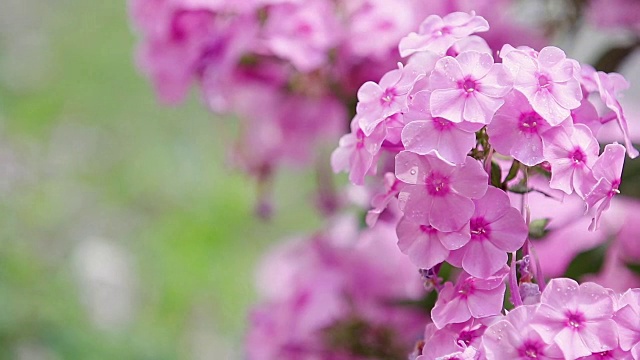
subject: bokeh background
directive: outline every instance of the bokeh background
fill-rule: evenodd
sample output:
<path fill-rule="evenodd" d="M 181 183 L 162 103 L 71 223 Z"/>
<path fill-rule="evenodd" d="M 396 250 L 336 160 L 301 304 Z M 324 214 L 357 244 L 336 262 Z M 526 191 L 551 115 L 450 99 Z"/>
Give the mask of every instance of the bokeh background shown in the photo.
<path fill-rule="evenodd" d="M 49 0 L 0 0 L 0 359 L 241 359 L 246 310 L 256 301 L 253 270 L 263 252 L 277 240 L 315 229 L 322 223 L 312 205 L 315 182 L 312 173 L 289 170 L 277 173 L 274 186 L 274 217 L 268 222 L 260 221 L 254 214 L 257 196 L 256 183 L 228 165 L 226 152 L 235 137 L 235 119 L 216 118 L 201 104 L 195 91 L 187 103 L 173 109 L 159 104 L 150 85 L 135 69 L 133 55 L 136 40 L 127 18 L 125 1 Z M 594 32 L 557 39 L 571 56 L 583 61 L 596 60 L 601 53 L 593 45 L 611 42 L 610 34 Z M 640 55 L 629 59 L 628 77 L 634 86 L 626 98 L 637 98 L 640 80 Z M 640 113 L 640 104 L 628 100 L 629 114 Z M 640 193 L 638 183 L 628 183 L 626 193 Z M 640 133 L 637 117 L 630 116 L 631 125 Z"/>
<path fill-rule="evenodd" d="M 253 181 L 227 166 L 225 149 L 234 138 L 233 120 L 213 117 L 200 103 L 196 94 L 177 109 L 160 106 L 148 81 L 136 72 L 133 59 L 135 38 L 128 21 L 125 1 L 47 0 L 1 0 L 0 13 L 0 359 L 240 359 L 246 310 L 255 300 L 253 271 L 260 254 L 277 239 L 317 227 L 318 217 L 311 206 L 312 175 L 297 171 L 280 173 L 275 181 L 276 215 L 267 223 L 255 219 L 256 186 Z"/>

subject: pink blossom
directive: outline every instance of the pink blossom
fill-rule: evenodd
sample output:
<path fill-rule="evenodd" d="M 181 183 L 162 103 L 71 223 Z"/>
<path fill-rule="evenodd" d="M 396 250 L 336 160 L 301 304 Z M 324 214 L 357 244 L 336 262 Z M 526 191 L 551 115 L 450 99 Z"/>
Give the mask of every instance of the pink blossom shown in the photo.
<path fill-rule="evenodd" d="M 404 183 L 398 180 L 393 173 L 388 172 L 384 176 L 384 192 L 378 193 L 372 197 L 371 202 L 372 209 L 368 211 L 366 218 L 366 222 L 369 227 L 373 227 L 377 221 L 379 216 L 387 207 L 392 200 L 394 200 L 403 187 Z"/>
<path fill-rule="evenodd" d="M 478 319 L 497 315 L 501 312 L 503 305 L 503 300 L 506 287 L 504 283 L 504 278 L 507 273 L 507 269 L 497 274 L 486 279 L 475 278 L 464 272 L 461 274 L 455 286 L 451 282 L 447 282 L 439 294 L 438 299 L 431 313 L 433 322 L 438 329 L 441 329 L 448 324 L 465 322 L 473 317 Z"/>
<path fill-rule="evenodd" d="M 619 308 L 615 313 L 613 318 L 617 325 L 619 336 L 619 345 L 622 350 L 629 351 L 633 349 L 634 353 L 640 352 L 640 289 L 628 289 L 621 297 L 618 301 L 618 306 Z"/>
<path fill-rule="evenodd" d="M 471 275 L 480 278 L 488 278 L 505 266 L 507 259 L 507 253 L 517 251 L 524 243 L 528 234 L 528 229 L 520 212 L 511 206 L 509 198 L 505 192 L 494 187 L 489 187 L 484 196 L 478 199 L 474 199 L 475 211 L 470 220 L 471 240 L 451 254 L 454 259 L 461 259 L 462 268 Z M 452 264 L 458 265 L 458 260 L 451 260 Z"/>
<path fill-rule="evenodd" d="M 595 107 L 589 100 L 585 98 L 581 101 L 581 105 L 577 108 L 571 111 L 571 117 L 574 124 L 578 124 L 578 123 L 586 125 L 591 131 L 594 136 L 597 137 L 602 124 L 601 120 Z"/>
<path fill-rule="evenodd" d="M 510 155 L 527 166 L 534 166 L 544 161 L 542 134 L 551 128 L 548 122 L 533 109 L 524 95 L 518 91 L 514 90 L 505 97 L 505 103 L 496 113 L 492 121 L 487 127 L 487 134 L 489 135 L 491 144 L 495 150 L 505 155 Z"/>
<path fill-rule="evenodd" d="M 550 188 L 562 190 L 567 194 L 575 192 L 583 198 L 595 182 L 591 171 L 599 153 L 599 144 L 587 126 L 582 124 L 565 124 L 562 126 L 558 126 L 545 132 L 542 137 L 544 146 L 544 156 L 551 165 L 551 173 Z"/>
<path fill-rule="evenodd" d="M 488 176 L 478 161 L 468 157 L 462 165 L 453 166 L 431 155 L 422 156 L 406 151 L 402 151 L 396 156 L 395 169 L 397 178 L 407 184 L 400 194 L 404 199 L 404 215 L 416 223 L 430 225 L 438 230 L 446 232 L 456 231 L 463 227 L 469 220 L 474 210 L 474 205 L 471 199 L 482 197 L 487 190 Z"/>
<path fill-rule="evenodd" d="M 276 55 L 291 62 L 299 71 L 308 72 L 326 64 L 329 50 L 338 44 L 340 33 L 340 25 L 335 15 L 336 9 L 332 2 L 321 0 L 311 0 L 298 4 L 284 4 L 270 8 L 264 30 L 264 35 L 267 46 Z"/>
<path fill-rule="evenodd" d="M 429 269 L 442 262 L 448 257 L 449 251 L 457 249 L 465 245 L 470 239 L 469 227 L 466 224 L 463 228 L 453 232 L 441 232 L 429 225 L 419 224 L 413 222 L 404 216 L 399 222 L 397 228 L 398 246 L 402 252 L 408 255 L 413 264 L 420 268 L 424 268 Z"/>
<path fill-rule="evenodd" d="M 406 67 L 399 63 L 399 69 L 392 70 L 385 74 L 378 84 L 371 81 L 365 83 L 359 88 L 357 96 L 359 101 L 356 108 L 358 114 L 361 116 L 360 125 L 366 136 L 370 135 L 378 124 L 388 117 L 400 112 L 406 108 L 407 104 L 407 96 L 416 81 L 425 75 L 425 71 L 431 70 L 423 68 L 421 62 L 409 63 Z"/>
<path fill-rule="evenodd" d="M 587 211 L 592 209 L 600 202 L 589 228 L 590 230 L 594 230 L 598 228 L 602 213 L 609 208 L 612 197 L 619 193 L 619 189 L 625 153 L 624 147 L 618 144 L 609 144 L 605 146 L 605 150 L 595 162 L 593 166 L 593 175 L 597 182 L 585 198 L 587 206 Z"/>
<path fill-rule="evenodd" d="M 491 322 L 486 318 L 479 320 L 473 318 L 468 321 L 460 323 L 449 324 L 439 330 L 433 323 L 427 325 L 425 329 L 424 342 L 422 357 L 419 357 L 415 360 L 444 359 L 474 359 L 481 358 L 482 336 L 487 326 L 485 322 Z"/>
<path fill-rule="evenodd" d="M 441 159 L 454 164 L 464 163 L 468 153 L 475 146 L 476 140 L 475 133 L 483 125 L 464 122 L 460 123 L 455 123 L 440 117 L 432 118 L 429 109 L 429 91 L 421 91 L 414 95 L 404 120 L 417 119 L 407 123 L 402 130 L 402 142 L 406 150 L 422 155 L 433 153 Z"/>
<path fill-rule="evenodd" d="M 434 117 L 442 117 L 456 123 L 467 121 L 477 123 L 488 124 L 498 108 L 504 103 L 503 97 L 511 90 L 510 80 L 500 64 L 495 64 L 490 54 L 473 51 L 467 51 L 460 54 L 455 58 L 447 56 L 439 60 L 429 78 L 429 86 L 432 91 L 430 99 L 430 108 Z"/>
<path fill-rule="evenodd" d="M 483 343 L 487 358 L 491 360 L 541 359 L 539 360 L 556 359 L 563 359 L 562 354 L 557 346 L 547 344 L 531 326 L 532 321 L 538 308 L 538 305 L 526 305 L 518 307 L 507 313 L 506 317 L 502 320 L 493 324 L 486 329 L 483 338 Z"/>
<path fill-rule="evenodd" d="M 352 183 L 360 185 L 364 183 L 364 177 L 371 171 L 375 160 L 387 133 L 384 124 L 379 124 L 368 137 L 358 126 L 360 118 L 357 114 L 351 124 L 351 133 L 342 136 L 339 142 L 339 146 L 334 151 L 331 156 L 331 164 L 334 172 L 344 171 L 349 172 L 349 178 Z"/>
<path fill-rule="evenodd" d="M 427 50 L 442 54 L 446 52 L 448 48 L 458 40 L 477 32 L 481 32 L 489 30 L 489 26 L 485 19 L 480 16 L 476 16 L 474 12 L 469 13 L 455 12 L 447 15 L 442 18 L 436 15 L 432 15 L 426 18 L 419 27 L 418 33 L 412 32 L 400 41 L 399 49 L 402 57 L 406 57 L 414 53 Z"/>
<path fill-rule="evenodd" d="M 608 291 L 604 288 L 594 283 L 584 283 L 580 285 L 572 279 L 562 278 L 557 278 L 550 281 L 541 296 L 541 304 L 531 325 L 546 343 L 555 343 L 561 350 L 565 358 L 570 360 L 600 352 L 616 349 L 618 343 L 618 336 L 615 323 L 612 319 L 614 308 L 614 303 Z"/>
<path fill-rule="evenodd" d="M 570 116 L 570 110 L 578 107 L 582 98 L 582 92 L 577 78 L 579 74 L 579 66 L 576 61 L 568 59 L 563 51 L 555 47 L 544 47 L 536 57 L 526 51 L 505 47 L 500 51 L 504 66 L 510 73 L 514 80 L 514 88 L 523 93 L 531 104 L 534 110 L 553 126 L 557 125 Z"/>

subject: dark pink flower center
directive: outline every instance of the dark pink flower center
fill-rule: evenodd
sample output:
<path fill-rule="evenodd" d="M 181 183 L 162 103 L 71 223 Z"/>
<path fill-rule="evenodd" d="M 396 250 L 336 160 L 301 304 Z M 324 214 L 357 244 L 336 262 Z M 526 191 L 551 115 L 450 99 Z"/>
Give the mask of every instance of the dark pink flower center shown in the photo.
<path fill-rule="evenodd" d="M 480 241 L 485 240 L 489 237 L 490 231 L 490 227 L 488 222 L 484 218 L 481 217 L 477 218 L 472 218 L 470 222 L 471 240 L 475 240 Z"/>
<path fill-rule="evenodd" d="M 603 351 L 605 352 L 594 353 L 591 355 L 597 358 L 604 359 L 614 359 L 613 354 L 610 352 L 612 351 Z"/>
<path fill-rule="evenodd" d="M 579 330 L 582 326 L 582 325 L 585 321 L 584 315 L 582 313 L 574 312 L 569 312 L 565 315 L 567 316 L 566 326 L 570 328 L 575 330 Z"/>
<path fill-rule="evenodd" d="M 357 133 L 356 131 L 356 138 L 357 140 L 356 145 L 356 149 L 360 150 L 361 149 L 365 146 L 364 142 L 365 142 L 366 137 L 364 133 L 361 129 L 358 129 Z"/>
<path fill-rule="evenodd" d="M 532 133 L 538 133 L 541 122 L 544 121 L 536 112 L 531 112 L 527 113 L 523 113 L 520 117 L 518 125 L 519 130 L 525 133 L 531 134 Z"/>
<path fill-rule="evenodd" d="M 613 181 L 611 190 L 609 192 L 607 195 L 609 196 L 607 197 L 612 197 L 620 193 L 619 187 L 621 182 L 621 179 L 617 179 Z"/>
<path fill-rule="evenodd" d="M 532 359 L 536 359 L 544 355 L 543 348 L 544 348 L 544 344 L 534 340 L 526 340 L 518 350 L 519 356 Z"/>
<path fill-rule="evenodd" d="M 538 83 L 540 88 L 548 88 L 551 84 L 551 83 L 548 77 L 544 75 L 540 75 L 538 78 Z"/>
<path fill-rule="evenodd" d="M 433 119 L 434 124 L 434 128 L 439 131 L 446 131 L 453 127 L 453 123 L 445 119 L 440 117 L 437 117 Z"/>
<path fill-rule="evenodd" d="M 456 342 L 457 343 L 461 342 L 462 341 L 465 345 L 469 346 L 475 339 L 480 338 L 483 334 L 486 327 L 482 325 L 474 329 L 471 329 L 460 332 L 459 336 Z"/>
<path fill-rule="evenodd" d="M 296 28 L 297 31 L 296 32 L 300 35 L 309 35 L 313 32 L 313 28 L 310 24 L 305 22 L 302 22 L 298 24 Z"/>
<path fill-rule="evenodd" d="M 461 283 L 459 286 L 458 290 L 458 294 L 461 298 L 465 298 L 474 293 L 475 288 L 472 281 L 473 280 L 467 279 Z"/>
<path fill-rule="evenodd" d="M 474 92 L 476 89 L 477 85 L 475 81 L 471 79 L 466 79 L 462 84 L 462 89 L 469 94 Z"/>
<path fill-rule="evenodd" d="M 445 26 L 438 30 L 436 30 L 432 33 L 434 37 L 438 37 L 452 33 L 451 32 L 451 28 L 447 26 Z"/>
<path fill-rule="evenodd" d="M 586 154 L 580 148 L 576 148 L 569 154 L 569 158 L 574 164 L 575 165 L 582 165 L 586 160 Z"/>
<path fill-rule="evenodd" d="M 420 225 L 419 227 L 422 232 L 426 234 L 430 234 L 438 230 L 429 225 Z"/>
<path fill-rule="evenodd" d="M 425 182 L 428 194 L 432 196 L 444 196 L 448 194 L 450 190 L 449 182 L 449 178 L 436 172 L 430 173 Z"/>
<path fill-rule="evenodd" d="M 381 104 L 384 106 L 389 106 L 394 99 L 396 97 L 397 93 L 395 88 L 387 88 L 383 93 L 380 99 Z"/>

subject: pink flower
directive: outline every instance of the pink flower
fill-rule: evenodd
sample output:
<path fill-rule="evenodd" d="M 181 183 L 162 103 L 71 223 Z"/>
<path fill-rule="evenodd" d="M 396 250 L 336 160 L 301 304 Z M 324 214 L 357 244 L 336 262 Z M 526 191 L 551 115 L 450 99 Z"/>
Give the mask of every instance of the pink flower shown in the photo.
<path fill-rule="evenodd" d="M 432 51 L 440 54 L 444 54 L 450 46 L 460 39 L 477 32 L 481 32 L 489 30 L 489 26 L 486 20 L 480 16 L 476 16 L 474 12 L 469 13 L 455 12 L 447 15 L 442 18 L 436 15 L 432 15 L 426 18 L 419 27 L 418 33 L 412 32 L 400 41 L 399 49 L 402 57 L 406 57 L 416 52 L 427 51 Z"/>
<path fill-rule="evenodd" d="M 537 359 L 541 360 L 554 359 L 561 359 L 564 357 L 556 345 L 552 346 L 546 343 L 535 330 L 530 326 L 538 308 L 538 305 L 526 305 L 518 307 L 507 313 L 506 318 L 493 324 L 486 329 L 483 338 L 483 343 L 487 359 L 496 360 Z"/>
<path fill-rule="evenodd" d="M 500 314 L 503 307 L 503 300 L 506 287 L 504 282 L 504 278 L 507 273 L 506 267 L 505 270 L 487 279 L 483 279 L 475 278 L 464 272 L 461 274 L 455 286 L 451 282 L 447 282 L 439 294 L 438 299 L 431 313 L 433 322 L 438 329 L 441 329 L 448 324 L 465 322 L 473 317 L 477 319 L 488 317 Z"/>
<path fill-rule="evenodd" d="M 605 146 L 605 150 L 595 162 L 593 166 L 593 175 L 598 182 L 585 197 L 585 201 L 587 205 L 587 211 L 593 209 L 597 203 L 601 202 L 597 209 L 589 228 L 590 230 L 594 230 L 598 228 L 602 213 L 609 208 L 612 197 L 619 193 L 619 189 L 625 153 L 624 147 L 618 144 L 609 144 Z"/>
<path fill-rule="evenodd" d="M 438 230 L 446 232 L 456 231 L 460 229 L 469 221 L 474 210 L 474 205 L 471 199 L 482 197 L 488 189 L 488 176 L 478 161 L 468 157 L 462 165 L 452 166 L 432 155 L 421 156 L 407 151 L 402 151 L 396 156 L 395 169 L 397 178 L 408 184 L 399 195 L 404 201 L 403 213 L 410 219 L 416 223 L 430 225 Z"/>
<path fill-rule="evenodd" d="M 464 122 L 460 123 L 455 123 L 440 117 L 432 118 L 429 109 L 429 92 L 420 90 L 413 98 L 408 111 L 405 115 L 405 121 L 414 117 L 418 120 L 408 122 L 402 131 L 402 142 L 406 150 L 422 155 L 433 153 L 441 159 L 453 164 L 459 164 L 464 163 L 468 153 L 475 146 L 476 140 L 475 133 L 483 125 Z"/>
<path fill-rule="evenodd" d="M 356 115 L 351 124 L 351 133 L 342 136 L 339 142 L 339 146 L 333 152 L 331 156 L 331 164 L 334 172 L 344 171 L 349 172 L 349 178 L 352 183 L 359 185 L 364 184 L 364 178 L 371 170 L 374 165 L 374 159 L 376 158 L 387 133 L 384 124 L 379 124 L 368 137 L 358 126 L 360 117 Z"/>
<path fill-rule="evenodd" d="M 270 7 L 264 30 L 264 35 L 267 46 L 276 55 L 292 62 L 297 69 L 303 72 L 308 72 L 326 64 L 329 50 L 337 45 L 340 39 L 340 25 L 338 21 L 335 6 L 332 2 L 321 0 L 312 0 L 297 4 L 286 4 Z"/>
<path fill-rule="evenodd" d="M 578 107 L 582 98 L 582 92 L 577 77 L 579 73 L 579 66 L 576 61 L 568 59 L 563 51 L 555 47 L 546 47 L 541 50 L 537 57 L 533 56 L 529 52 L 505 46 L 501 51 L 504 66 L 511 74 L 514 80 L 513 87 L 524 94 L 531 104 L 534 110 L 552 125 L 557 125 L 570 116 L 570 110 Z"/>
<path fill-rule="evenodd" d="M 384 175 L 384 192 L 378 193 L 373 196 L 371 200 L 371 205 L 373 208 L 367 212 L 366 218 L 366 222 L 369 227 L 373 227 L 377 221 L 380 215 L 387 207 L 392 200 L 397 200 L 396 197 L 403 187 L 404 183 L 398 180 L 393 173 L 389 172 Z"/>
<path fill-rule="evenodd" d="M 537 113 L 533 109 L 524 95 L 515 89 L 505 97 L 505 103 L 496 113 L 492 121 L 487 127 L 487 134 L 489 135 L 491 144 L 495 150 L 505 155 L 510 155 L 527 166 L 533 166 L 538 164 L 545 160 L 543 153 L 543 144 L 541 134 L 550 129 L 551 127 L 548 122 Z"/>
<path fill-rule="evenodd" d="M 600 352 L 616 349 L 618 343 L 616 325 L 612 319 L 614 308 L 614 303 L 608 291 L 604 288 L 594 283 L 584 283 L 580 285 L 572 279 L 562 278 L 557 278 L 550 281 L 541 296 L 541 304 L 531 325 L 546 343 L 555 343 L 561 350 L 565 358 L 570 360 Z"/>
<path fill-rule="evenodd" d="M 498 108 L 504 103 L 503 97 L 511 90 L 510 80 L 500 64 L 495 64 L 490 54 L 473 51 L 467 51 L 460 54 L 455 58 L 447 56 L 439 60 L 429 78 L 429 87 L 433 91 L 429 102 L 433 117 L 442 117 L 456 123 L 467 121 L 477 123 L 488 124 Z"/>
<path fill-rule="evenodd" d="M 451 232 L 441 232 L 429 225 L 423 225 L 415 223 L 405 217 L 399 221 L 397 228 L 398 246 L 403 253 L 408 255 L 413 264 L 420 268 L 429 269 L 442 262 L 448 257 L 449 251 L 457 249 L 469 242 L 470 236 L 468 225 L 457 231 Z"/>
<path fill-rule="evenodd" d="M 488 278 L 505 266 L 507 259 L 507 253 L 517 251 L 524 243 L 528 234 L 528 229 L 520 212 L 511 206 L 509 198 L 505 192 L 494 187 L 490 187 L 482 198 L 473 200 L 475 207 L 475 211 L 470 220 L 471 240 L 459 249 L 452 253 L 452 264 L 457 265 L 461 263 L 463 269 L 473 276 L 484 279 Z"/>
<path fill-rule="evenodd" d="M 591 170 L 598 156 L 599 146 L 597 141 L 587 126 L 582 124 L 571 125 L 566 123 L 562 126 L 558 126 L 545 132 L 542 137 L 544 146 L 544 156 L 551 165 L 551 173 L 550 188 L 562 190 L 567 194 L 575 192 L 583 198 L 593 185 L 594 181 Z"/>
<path fill-rule="evenodd" d="M 619 308 L 615 313 L 613 318 L 617 325 L 619 336 L 619 345 L 622 350 L 628 351 L 633 349 L 634 353 L 640 352 L 640 289 L 628 289 L 621 297 L 618 301 L 618 306 Z"/>
<path fill-rule="evenodd" d="M 390 71 L 384 75 L 378 84 L 371 81 L 364 83 L 360 88 L 357 95 L 359 101 L 356 108 L 358 115 L 361 115 L 360 125 L 366 136 L 370 135 L 378 124 L 386 118 L 402 111 L 407 105 L 407 96 L 416 80 L 424 75 L 423 70 L 409 65 L 405 67 L 400 64 L 400 68 Z"/>

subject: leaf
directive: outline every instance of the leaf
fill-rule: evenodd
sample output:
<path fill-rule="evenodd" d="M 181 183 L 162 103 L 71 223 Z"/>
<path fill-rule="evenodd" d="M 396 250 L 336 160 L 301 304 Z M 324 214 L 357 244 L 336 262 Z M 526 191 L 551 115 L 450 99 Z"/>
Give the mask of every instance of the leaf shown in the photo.
<path fill-rule="evenodd" d="M 503 187 L 506 188 L 507 183 L 512 180 L 516 177 L 520 168 L 520 162 L 516 160 L 514 160 L 504 181 L 503 182 Z"/>
<path fill-rule="evenodd" d="M 501 177 L 502 177 L 501 170 L 500 166 L 495 162 L 491 162 L 491 185 L 498 188 L 502 188 Z"/>
<path fill-rule="evenodd" d="M 592 274 L 599 273 L 603 266 L 607 249 L 609 244 L 608 242 L 607 242 L 599 246 L 580 253 L 574 258 L 568 267 L 564 275 L 566 277 L 577 279 L 581 278 L 584 274 Z"/>
<path fill-rule="evenodd" d="M 550 218 L 545 218 L 541 219 L 537 219 L 531 222 L 529 226 L 529 236 L 531 239 L 538 240 L 543 238 L 551 231 L 546 228 L 550 222 Z"/>

